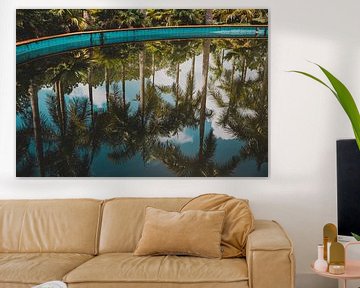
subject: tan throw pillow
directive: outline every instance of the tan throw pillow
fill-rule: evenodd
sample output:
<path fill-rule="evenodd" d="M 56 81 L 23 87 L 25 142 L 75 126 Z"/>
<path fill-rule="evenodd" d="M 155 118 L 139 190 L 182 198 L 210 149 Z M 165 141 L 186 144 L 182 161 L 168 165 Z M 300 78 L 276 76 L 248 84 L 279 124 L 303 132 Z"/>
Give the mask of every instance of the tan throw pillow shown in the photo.
<path fill-rule="evenodd" d="M 133 254 L 138 256 L 151 255 L 189 255 L 210 258 L 221 258 L 221 235 L 225 213 L 224 211 L 200 211 L 170 212 L 150 207 L 146 208 L 145 220 L 141 237 Z"/>
<path fill-rule="evenodd" d="M 214 211 L 221 210 L 226 212 L 221 243 L 222 251 L 222 258 L 243 257 L 246 253 L 246 243 L 248 234 L 254 230 L 254 218 L 248 204 L 248 200 L 240 200 L 228 195 L 220 194 L 203 194 L 191 200 L 182 207 L 181 211 L 196 210 L 201 210 Z"/>

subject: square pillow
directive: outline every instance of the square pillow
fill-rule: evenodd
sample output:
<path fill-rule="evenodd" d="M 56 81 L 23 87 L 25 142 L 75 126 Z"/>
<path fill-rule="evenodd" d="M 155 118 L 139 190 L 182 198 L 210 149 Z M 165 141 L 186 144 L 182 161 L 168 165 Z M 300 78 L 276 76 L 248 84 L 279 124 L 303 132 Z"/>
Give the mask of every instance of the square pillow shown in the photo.
<path fill-rule="evenodd" d="M 221 236 L 225 214 L 225 211 L 211 211 L 191 210 L 183 212 L 170 212 L 150 207 L 146 207 L 145 220 L 141 237 L 134 252 L 135 256 L 156 255 L 187 255 L 211 258 L 221 258 Z"/>

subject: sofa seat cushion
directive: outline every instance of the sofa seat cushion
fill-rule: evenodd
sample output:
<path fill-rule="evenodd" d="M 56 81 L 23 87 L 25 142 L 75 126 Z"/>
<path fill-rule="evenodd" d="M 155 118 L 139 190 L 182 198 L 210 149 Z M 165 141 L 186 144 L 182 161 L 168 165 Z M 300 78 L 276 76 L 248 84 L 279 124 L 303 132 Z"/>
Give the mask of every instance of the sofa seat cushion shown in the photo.
<path fill-rule="evenodd" d="M 98 256 L 78 267 L 65 276 L 63 280 L 68 283 L 99 283 L 103 282 L 114 283 L 118 282 L 131 283 L 202 283 L 231 283 L 244 281 L 247 285 L 248 276 L 247 265 L 244 259 L 209 259 L 197 257 L 181 256 L 135 256 L 130 253 L 111 253 Z"/>
<path fill-rule="evenodd" d="M 63 276 L 78 266 L 92 258 L 93 256 L 85 254 L 59 253 L 0 253 L 0 283 L 2 284 L 6 283 L 31 284 L 38 284 L 53 280 L 62 280 Z"/>

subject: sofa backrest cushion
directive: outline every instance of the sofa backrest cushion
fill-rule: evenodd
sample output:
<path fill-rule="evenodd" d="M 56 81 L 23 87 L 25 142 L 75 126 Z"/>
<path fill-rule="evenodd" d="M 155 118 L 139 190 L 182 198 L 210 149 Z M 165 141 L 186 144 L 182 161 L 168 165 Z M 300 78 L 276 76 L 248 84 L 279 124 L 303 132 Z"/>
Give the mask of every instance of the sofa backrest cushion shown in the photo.
<path fill-rule="evenodd" d="M 124 252 L 130 253 L 134 251 L 141 236 L 144 222 L 145 210 L 148 206 L 169 211 L 179 211 L 183 205 L 189 201 L 189 198 L 118 198 L 105 201 L 103 209 L 102 223 L 100 231 L 99 253 L 111 253 Z"/>
<path fill-rule="evenodd" d="M 65 200 L 0 200 L 0 252 L 22 252 L 31 253 L 48 252 L 71 253 L 96 254 L 97 250 L 98 234 L 101 212 L 102 201 L 87 199 L 67 199 Z"/>
<path fill-rule="evenodd" d="M 222 210 L 226 212 L 226 213 L 222 235 L 221 244 L 223 253 L 222 258 L 242 257 L 246 257 L 246 244 L 248 235 L 254 230 L 254 217 L 249 206 L 249 201 L 238 199 L 232 196 L 224 194 L 203 194 L 189 201 L 181 210 L 182 211 L 194 210 L 217 211 Z"/>

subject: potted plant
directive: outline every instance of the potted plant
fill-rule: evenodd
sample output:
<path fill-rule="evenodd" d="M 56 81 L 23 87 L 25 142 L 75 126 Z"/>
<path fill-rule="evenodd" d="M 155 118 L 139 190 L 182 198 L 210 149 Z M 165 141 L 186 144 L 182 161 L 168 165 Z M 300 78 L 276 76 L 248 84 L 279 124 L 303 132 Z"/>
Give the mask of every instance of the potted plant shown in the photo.
<path fill-rule="evenodd" d="M 350 121 L 353 129 L 357 145 L 360 152 L 360 116 L 359 111 L 353 98 L 351 94 L 344 84 L 328 71 L 320 65 L 313 63 L 317 65 L 324 74 L 329 81 L 330 85 L 326 84 L 325 82 L 318 78 L 306 72 L 294 70 L 290 71 L 304 75 L 320 83 L 329 89 L 339 102 L 341 106 L 342 106 Z M 354 238 L 358 241 L 360 241 L 360 235 L 353 233 L 351 233 Z"/>
<path fill-rule="evenodd" d="M 344 84 L 323 67 L 317 64 L 316 65 L 320 68 L 330 82 L 332 87 L 327 84 L 318 78 L 308 73 L 301 71 L 294 70 L 290 71 L 304 75 L 320 83 L 326 87 L 332 92 L 339 102 L 343 108 L 349 119 L 352 125 L 355 137 L 359 149 L 360 151 L 360 115 L 354 99 L 349 91 Z"/>

